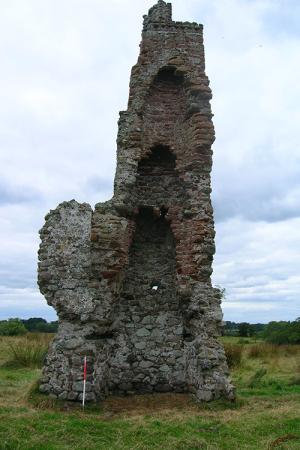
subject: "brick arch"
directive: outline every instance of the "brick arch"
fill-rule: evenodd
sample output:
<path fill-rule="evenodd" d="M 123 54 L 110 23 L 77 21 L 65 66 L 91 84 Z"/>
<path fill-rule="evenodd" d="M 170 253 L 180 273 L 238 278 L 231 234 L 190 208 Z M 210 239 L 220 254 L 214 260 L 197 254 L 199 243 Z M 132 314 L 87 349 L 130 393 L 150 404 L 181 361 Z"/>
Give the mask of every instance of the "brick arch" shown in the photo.
<path fill-rule="evenodd" d="M 176 161 L 177 157 L 173 149 L 166 145 L 156 144 L 151 147 L 150 152 L 149 152 L 145 157 L 141 159 L 138 165 L 138 175 L 154 172 L 170 171 L 175 169 L 176 165 Z"/>
<path fill-rule="evenodd" d="M 186 110 L 185 77 L 181 74 L 177 74 L 175 66 L 165 66 L 160 68 L 154 77 L 145 97 L 143 116 L 144 127 L 143 140 L 143 144 L 144 152 L 146 152 L 156 144 L 159 143 L 170 148 L 176 148 L 176 152 L 179 151 L 178 144 L 180 141 L 181 130 Z"/>
<path fill-rule="evenodd" d="M 154 77 L 152 82 L 152 86 L 161 81 L 167 81 L 167 82 L 179 85 L 183 85 L 185 81 L 185 77 L 183 73 L 184 72 L 179 71 L 175 65 L 165 65 L 160 68 Z"/>
<path fill-rule="evenodd" d="M 183 182 L 179 178 L 176 166 L 177 155 L 169 146 L 159 144 L 152 147 L 150 151 L 145 157 L 141 159 L 138 165 L 135 187 L 136 203 L 141 207 L 151 207 L 159 210 L 162 207 L 170 208 L 178 203 L 179 199 L 185 198 L 186 194 L 184 190 Z"/>

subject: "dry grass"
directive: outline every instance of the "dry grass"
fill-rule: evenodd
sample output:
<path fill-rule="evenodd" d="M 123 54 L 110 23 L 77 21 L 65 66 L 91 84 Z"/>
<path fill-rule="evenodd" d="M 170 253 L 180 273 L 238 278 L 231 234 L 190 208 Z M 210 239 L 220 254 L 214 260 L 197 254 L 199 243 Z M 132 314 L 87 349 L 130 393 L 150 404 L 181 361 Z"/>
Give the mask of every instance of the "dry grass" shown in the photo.
<path fill-rule="evenodd" d="M 7 353 L 7 359 L 6 364 L 18 366 L 23 367 L 27 367 L 38 368 L 42 366 L 49 344 L 53 337 L 54 336 L 50 334 L 34 333 L 29 333 L 25 336 L 19 337 L 15 337 L 7 338 L 5 341 Z"/>
<path fill-rule="evenodd" d="M 280 345 L 282 346 L 263 342 L 253 344 L 248 347 L 247 354 L 249 358 L 271 358 L 275 356 L 287 356 L 300 355 L 300 345 Z"/>
<path fill-rule="evenodd" d="M 248 347 L 248 357 L 251 358 L 261 358 L 273 356 L 278 355 L 278 354 L 280 350 L 279 346 L 272 344 L 265 343 L 261 342 L 261 343 L 254 344 Z"/>
<path fill-rule="evenodd" d="M 224 348 L 229 368 L 232 368 L 237 367 L 241 364 L 243 352 L 243 346 L 237 344 L 229 343 L 224 343 Z"/>
<path fill-rule="evenodd" d="M 198 407 L 192 397 L 187 394 L 172 394 L 166 393 L 164 394 L 146 395 L 125 396 L 127 397 L 112 396 L 107 398 L 102 404 L 102 408 L 104 413 L 109 416 L 126 414 L 131 416 L 161 413 L 165 414 L 172 413 L 172 416 L 176 412 L 184 411 L 184 415 L 188 412 L 196 411 Z"/>

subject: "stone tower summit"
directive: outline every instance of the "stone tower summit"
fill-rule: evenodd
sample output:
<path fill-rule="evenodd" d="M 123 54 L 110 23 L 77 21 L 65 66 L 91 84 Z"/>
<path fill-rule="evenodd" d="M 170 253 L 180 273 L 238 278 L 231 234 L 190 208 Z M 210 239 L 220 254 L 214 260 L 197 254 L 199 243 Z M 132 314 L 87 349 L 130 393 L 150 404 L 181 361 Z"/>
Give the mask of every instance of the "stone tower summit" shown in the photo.
<path fill-rule="evenodd" d="M 210 196 L 210 178 L 214 132 L 210 104 L 211 92 L 205 70 L 202 24 L 172 21 L 171 4 L 159 0 L 144 18 L 140 56 L 131 73 L 128 109 L 120 113 L 117 147 L 117 165 L 113 198 L 107 202 L 97 204 L 94 211 L 88 204 L 80 204 L 73 200 L 61 204 L 46 216 L 46 222 L 40 233 L 41 239 L 39 254 L 39 286 L 48 303 L 56 309 L 59 319 L 59 330 L 48 352 L 40 387 L 41 391 L 63 399 L 80 400 L 82 393 L 82 372 L 83 356 L 88 356 L 87 400 L 95 400 L 110 394 L 169 392 L 191 392 L 200 400 L 208 401 L 221 396 L 233 398 L 224 351 L 218 340 L 222 319 L 219 291 L 211 286 L 212 261 L 215 250 L 213 213 Z"/>

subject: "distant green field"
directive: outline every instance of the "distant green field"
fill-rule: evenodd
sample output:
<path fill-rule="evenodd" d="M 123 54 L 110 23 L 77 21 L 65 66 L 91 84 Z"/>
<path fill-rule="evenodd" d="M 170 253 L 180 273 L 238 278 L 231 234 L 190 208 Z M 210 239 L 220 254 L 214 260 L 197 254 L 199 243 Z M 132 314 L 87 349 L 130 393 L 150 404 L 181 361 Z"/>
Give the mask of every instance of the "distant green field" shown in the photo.
<path fill-rule="evenodd" d="M 274 347 L 248 339 L 224 337 L 224 341 L 228 352 L 233 352 L 232 378 L 237 388 L 237 400 L 234 404 L 220 401 L 204 405 L 196 405 L 189 396 L 166 394 L 151 396 L 140 396 L 121 398 L 113 397 L 98 405 L 91 405 L 83 412 L 79 405 L 63 402 L 57 402 L 37 393 L 36 384 L 40 374 L 40 368 L 21 367 L 29 361 L 29 349 L 26 347 L 27 357 L 23 362 L 17 361 L 9 348 L 15 344 L 20 350 L 24 338 L 0 338 L 0 449 L 52 450 L 57 449 L 99 449 L 112 450 L 133 449 L 137 450 L 156 449 L 168 450 L 179 449 L 237 450 L 244 449 L 252 450 L 275 449 L 300 449 L 300 348 L 295 346 Z M 44 346 L 46 337 L 41 337 Z M 240 352 L 241 359 L 235 355 Z"/>

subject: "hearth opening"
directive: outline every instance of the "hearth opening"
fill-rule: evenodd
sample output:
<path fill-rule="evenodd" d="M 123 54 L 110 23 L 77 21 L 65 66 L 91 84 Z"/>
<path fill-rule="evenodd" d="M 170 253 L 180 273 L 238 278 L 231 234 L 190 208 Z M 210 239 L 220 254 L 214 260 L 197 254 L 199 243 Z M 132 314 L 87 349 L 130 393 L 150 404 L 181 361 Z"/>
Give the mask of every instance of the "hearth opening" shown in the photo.
<path fill-rule="evenodd" d="M 152 175 L 150 176 L 165 175 L 170 174 L 170 172 L 173 172 L 176 166 L 176 155 L 172 152 L 168 146 L 162 145 L 156 145 L 151 149 L 151 153 L 145 158 L 141 160 L 138 166 L 138 174 L 143 176 Z"/>
<path fill-rule="evenodd" d="M 154 79 L 153 85 L 154 83 L 154 85 L 158 83 L 165 82 L 169 84 L 170 83 L 180 85 L 182 85 L 184 81 L 184 76 L 182 73 L 178 73 L 176 67 L 172 66 L 168 66 L 160 69 Z"/>
<path fill-rule="evenodd" d="M 136 218 L 136 225 L 132 243 L 129 252 L 129 261 L 125 276 L 123 283 L 126 295 L 122 295 L 123 301 L 127 303 L 128 307 L 132 308 L 136 311 L 141 308 L 146 313 L 149 308 L 155 308 L 155 312 L 174 310 L 177 308 L 177 300 L 174 294 L 176 275 L 175 246 L 174 237 L 169 223 L 164 216 L 167 212 L 167 208 L 161 207 L 162 215 L 158 215 L 152 207 L 143 206 L 139 206 L 139 213 Z M 151 295 L 161 293 L 155 306 L 146 301 L 152 299 Z M 136 315 L 143 317 L 144 313 L 140 311 Z M 136 301 L 140 302 L 137 308 Z M 128 294 L 132 296 L 130 300 Z"/>

